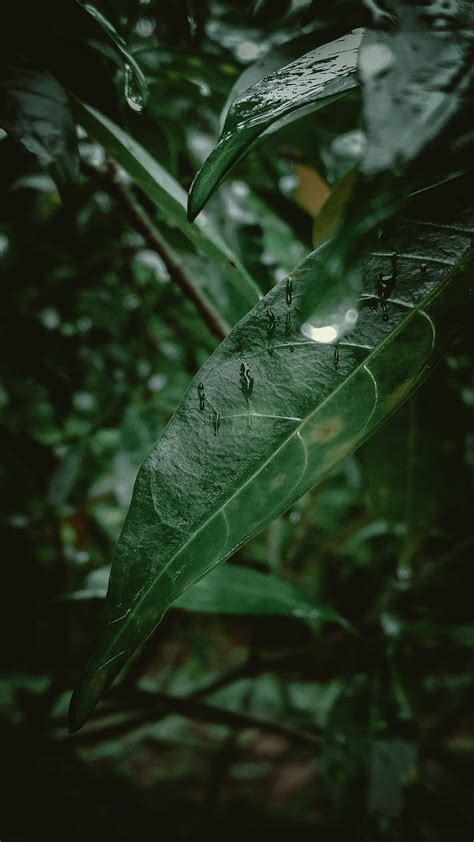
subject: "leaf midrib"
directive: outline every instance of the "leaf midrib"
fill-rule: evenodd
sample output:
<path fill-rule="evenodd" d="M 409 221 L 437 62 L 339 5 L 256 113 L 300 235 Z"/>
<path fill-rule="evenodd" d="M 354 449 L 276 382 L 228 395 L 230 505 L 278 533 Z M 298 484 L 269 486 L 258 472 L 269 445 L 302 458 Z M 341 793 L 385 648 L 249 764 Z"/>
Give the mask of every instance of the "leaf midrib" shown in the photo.
<path fill-rule="evenodd" d="M 347 378 L 343 381 L 313 410 L 304 419 L 282 442 L 276 449 L 242 485 L 222 502 L 211 514 L 192 534 L 173 556 L 168 561 L 157 576 L 144 591 L 139 600 L 131 611 L 118 633 L 113 639 L 107 648 L 107 654 L 124 634 L 133 615 L 155 587 L 172 564 L 186 549 L 193 542 L 195 538 L 211 521 L 227 507 L 228 503 L 232 500 L 267 467 L 283 448 L 301 429 L 304 424 L 335 397 L 357 374 L 393 340 L 420 311 L 438 297 L 450 281 L 451 277 L 461 271 L 474 254 L 474 250 L 470 250 L 455 264 L 442 281 L 418 304 L 412 307 L 405 318 L 373 348 L 367 356 L 351 373 Z M 98 669 L 104 668 L 105 662 Z"/>

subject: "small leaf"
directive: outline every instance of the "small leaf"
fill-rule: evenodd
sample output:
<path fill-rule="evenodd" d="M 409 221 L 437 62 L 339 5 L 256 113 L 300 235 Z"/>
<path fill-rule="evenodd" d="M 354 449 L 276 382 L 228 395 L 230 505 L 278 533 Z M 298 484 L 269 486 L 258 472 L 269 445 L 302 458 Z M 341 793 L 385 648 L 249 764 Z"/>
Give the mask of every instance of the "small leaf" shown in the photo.
<path fill-rule="evenodd" d="M 262 297 L 259 289 L 238 259 L 203 217 L 193 223 L 189 222 L 186 215 L 186 193 L 170 174 L 141 146 L 134 139 L 105 116 L 90 106 L 75 100 L 75 110 L 79 121 L 90 134 L 107 149 L 110 154 L 128 174 L 137 186 L 154 202 L 161 217 L 169 226 L 177 228 L 193 245 L 197 250 L 206 254 L 220 271 L 222 280 L 235 287 L 241 298 L 240 316 L 245 313 Z"/>
<path fill-rule="evenodd" d="M 361 264 L 363 283 L 360 318 L 349 336 L 335 348 L 330 343 L 304 340 L 297 328 L 299 304 L 313 273 L 304 266 L 274 288 L 234 329 L 198 373 L 175 414 L 139 472 L 131 505 L 116 551 L 100 635 L 81 684 L 72 701 L 71 728 L 78 728 L 131 654 L 154 631 L 165 611 L 185 590 L 229 556 L 346 458 L 393 413 L 428 375 L 434 363 L 463 328 L 472 310 L 472 182 L 460 179 L 434 192 L 417 196 L 374 251 L 367 254 Z M 307 265 L 317 271 L 318 253 L 309 256 Z M 396 263 L 393 283 L 384 280 Z"/>
<path fill-rule="evenodd" d="M 238 161 L 244 156 L 263 133 L 280 127 L 310 111 L 320 108 L 358 84 L 355 74 L 358 48 L 362 37 L 362 30 L 355 31 L 335 41 L 317 48 L 255 84 L 234 101 L 228 113 L 220 140 L 215 148 L 196 176 L 189 194 L 189 218 L 194 219 L 201 210 L 214 190 Z"/>
<path fill-rule="evenodd" d="M 0 126 L 9 134 L 28 152 L 36 158 L 41 167 L 52 169 L 53 173 L 61 184 L 74 179 L 79 172 L 75 126 L 66 94 L 61 86 L 49 71 L 24 65 L 10 65 L 0 65 Z"/>

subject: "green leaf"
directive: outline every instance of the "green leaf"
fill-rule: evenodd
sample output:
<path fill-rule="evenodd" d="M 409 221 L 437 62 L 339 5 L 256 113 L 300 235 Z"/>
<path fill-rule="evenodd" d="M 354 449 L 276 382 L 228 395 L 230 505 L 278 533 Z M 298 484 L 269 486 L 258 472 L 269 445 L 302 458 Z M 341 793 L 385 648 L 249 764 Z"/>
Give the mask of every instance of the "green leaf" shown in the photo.
<path fill-rule="evenodd" d="M 318 626 L 323 622 L 335 622 L 348 628 L 348 623 L 329 607 L 308 598 L 301 590 L 274 576 L 261 573 L 252 569 L 227 564 L 218 567 L 179 596 L 172 607 L 194 612 L 212 614 L 290 616 L 308 623 L 313 627 Z M 69 600 L 105 599 L 110 571 L 110 567 L 102 567 L 92 572 L 87 579 L 84 588 L 66 596 Z"/>
<path fill-rule="evenodd" d="M 378 243 L 377 250 L 366 255 L 362 265 L 363 287 L 360 318 L 349 336 L 335 348 L 326 342 L 306 340 L 298 331 L 300 300 L 321 260 L 318 251 L 273 290 L 237 325 L 196 376 L 177 411 L 139 472 L 130 509 L 116 551 L 100 636 L 71 708 L 71 728 L 77 728 L 87 717 L 101 695 L 138 646 L 152 633 L 163 615 L 180 594 L 231 554 L 320 480 L 353 451 L 393 413 L 428 375 L 433 364 L 460 332 L 473 307 L 469 271 L 472 267 L 472 183 L 460 179 L 435 192 L 418 196 Z M 388 281 L 395 250 L 398 256 L 392 282 Z"/>
<path fill-rule="evenodd" d="M 34 156 L 42 168 L 51 168 L 59 183 L 65 183 L 75 178 L 78 173 L 78 159 L 75 127 L 66 94 L 61 86 L 50 72 L 46 70 L 17 64 L 0 65 L 0 126 L 18 142 L 26 151 Z"/>
<path fill-rule="evenodd" d="M 471 424 L 470 413 L 466 409 L 458 392 L 446 382 L 448 373 L 440 367 L 437 372 L 378 433 L 373 436 L 359 451 L 359 460 L 362 467 L 363 485 L 374 515 L 404 529 L 399 563 L 402 568 L 410 561 L 443 512 L 462 510 L 463 501 L 469 499 L 470 476 L 465 463 L 464 442 Z M 437 412 L 433 415 L 433 406 L 437 406 Z"/>
<path fill-rule="evenodd" d="M 220 614 L 291 616 L 315 624 L 325 620 L 346 624 L 334 611 L 327 606 L 318 604 L 306 597 L 304 593 L 281 579 L 249 569 L 230 564 L 226 564 L 218 567 L 178 598 L 173 606 L 191 611 Z"/>
<path fill-rule="evenodd" d="M 190 191 L 188 211 L 191 219 L 195 218 L 207 201 L 214 190 L 238 161 L 244 156 L 263 133 L 281 127 L 307 113 L 321 108 L 358 84 L 355 74 L 358 48 L 362 37 L 362 30 L 355 31 L 335 41 L 317 48 L 255 84 L 234 101 L 227 116 L 221 137 L 216 147 L 197 174 Z"/>
<path fill-rule="evenodd" d="M 380 26 L 366 31 L 361 43 L 358 58 L 358 69 L 363 95 L 363 113 L 367 139 L 367 148 L 360 168 L 367 176 L 393 169 L 399 171 L 419 156 L 422 151 L 441 131 L 463 106 L 472 105 L 473 61 L 472 32 L 474 25 L 474 7 L 470 3 L 449 4 L 431 4 L 401 0 L 392 0 L 388 5 L 397 24 L 387 28 L 385 20 L 379 18 Z"/>
<path fill-rule="evenodd" d="M 125 79 L 124 90 L 126 101 L 133 111 L 142 111 L 148 96 L 148 90 L 146 80 L 140 67 L 127 49 L 124 41 L 109 20 L 97 9 L 91 4 L 77 0 L 79 6 L 85 10 L 98 24 L 106 35 L 108 40 L 112 44 L 117 56 L 123 65 Z"/>
<path fill-rule="evenodd" d="M 116 160 L 156 206 L 160 216 L 169 226 L 177 228 L 193 245 L 199 251 L 204 253 L 220 271 L 222 280 L 236 288 L 241 298 L 240 316 L 242 315 L 262 297 L 259 289 L 238 259 L 212 228 L 205 218 L 201 218 L 194 223 L 189 222 L 186 215 L 186 193 L 170 174 L 141 146 L 134 139 L 105 116 L 86 104 L 76 101 L 75 108 L 78 120 L 91 135 L 106 148 L 112 157 Z"/>

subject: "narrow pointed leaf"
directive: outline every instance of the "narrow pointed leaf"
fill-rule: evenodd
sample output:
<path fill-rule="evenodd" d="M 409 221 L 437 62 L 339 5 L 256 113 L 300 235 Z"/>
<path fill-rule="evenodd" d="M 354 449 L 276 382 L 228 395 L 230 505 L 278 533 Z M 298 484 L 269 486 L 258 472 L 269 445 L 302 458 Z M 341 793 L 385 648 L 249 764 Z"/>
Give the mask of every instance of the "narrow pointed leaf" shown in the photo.
<path fill-rule="evenodd" d="M 304 592 L 277 577 L 250 569 L 227 563 L 218 567 L 179 596 L 171 607 L 199 613 L 213 614 L 286 616 L 301 620 L 314 626 L 326 622 L 335 622 L 347 628 L 349 624 L 336 612 L 328 606 L 308 598 Z M 76 601 L 105 598 L 111 568 L 106 566 L 93 571 L 82 589 L 67 595 L 64 599 Z"/>
<path fill-rule="evenodd" d="M 116 551 L 99 639 L 71 706 L 71 728 L 79 727 L 128 658 L 152 632 L 169 606 L 187 589 L 281 513 L 353 451 L 395 411 L 427 376 L 433 364 L 462 330 L 472 310 L 472 184 L 462 179 L 414 199 L 362 264 L 363 288 L 360 317 L 351 334 L 337 346 L 305 340 L 298 330 L 298 309 L 305 286 L 311 279 L 310 265 L 317 274 L 320 252 L 312 253 L 304 267 L 280 283 L 237 325 L 196 376 L 174 416 L 139 472 L 130 509 Z M 393 283 L 380 282 L 394 267 L 393 252 L 398 252 Z"/>
<path fill-rule="evenodd" d="M 219 142 L 198 173 L 191 188 L 189 199 L 189 215 L 191 219 L 195 218 L 207 201 L 212 193 L 234 165 L 245 155 L 262 134 L 272 128 L 279 127 L 307 113 L 322 107 L 334 98 L 357 86 L 356 76 L 357 52 L 362 36 L 362 30 L 355 31 L 335 41 L 317 48 L 253 85 L 234 101 L 227 116 Z"/>
<path fill-rule="evenodd" d="M 75 108 L 78 120 L 91 135 L 100 143 L 128 174 L 136 185 L 153 201 L 161 217 L 169 226 L 177 228 L 193 245 L 199 251 L 206 254 L 220 272 L 223 282 L 235 286 L 241 300 L 240 315 L 246 313 L 261 297 L 258 287 L 236 256 L 212 228 L 208 221 L 203 217 L 193 223 L 188 222 L 186 211 L 186 193 L 174 178 L 141 146 L 129 135 L 105 116 L 90 106 L 76 100 Z"/>

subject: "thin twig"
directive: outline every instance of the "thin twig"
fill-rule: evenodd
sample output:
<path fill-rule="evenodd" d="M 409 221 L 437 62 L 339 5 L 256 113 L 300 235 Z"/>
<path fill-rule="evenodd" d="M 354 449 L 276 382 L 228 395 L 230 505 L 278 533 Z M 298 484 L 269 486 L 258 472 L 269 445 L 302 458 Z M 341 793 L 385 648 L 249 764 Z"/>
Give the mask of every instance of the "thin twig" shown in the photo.
<path fill-rule="evenodd" d="M 171 278 L 192 303 L 211 333 L 221 341 L 227 336 L 230 328 L 203 293 L 199 289 L 177 261 L 152 220 L 137 199 L 131 188 L 120 178 L 116 166 L 110 162 L 104 167 L 97 167 L 84 160 L 82 162 L 83 171 L 98 182 L 106 192 L 110 194 L 115 199 L 125 212 L 128 219 L 136 231 L 141 234 L 148 246 L 159 255 L 166 267 Z"/>
<path fill-rule="evenodd" d="M 320 738 L 316 728 L 309 731 L 295 727 L 287 723 L 244 712 L 231 710 L 202 702 L 189 697 L 181 697 L 163 693 L 152 693 L 141 691 L 127 692 L 125 699 L 129 716 L 117 720 L 113 713 L 120 713 L 119 709 L 114 710 L 109 708 L 108 715 L 112 717 L 112 721 L 103 721 L 104 717 L 99 712 L 99 723 L 94 724 L 94 717 L 90 725 L 77 735 L 71 736 L 59 732 L 57 737 L 60 741 L 64 739 L 78 745 L 93 743 L 100 740 L 115 738 L 143 726 L 148 725 L 166 716 L 175 714 L 193 720 L 225 725 L 235 729 L 254 729 L 279 734 L 294 742 L 311 743 L 319 746 Z M 52 722 L 53 727 L 64 724 L 61 719 Z M 117 698 L 122 698 L 119 690 Z"/>

